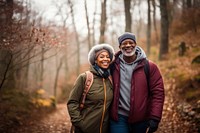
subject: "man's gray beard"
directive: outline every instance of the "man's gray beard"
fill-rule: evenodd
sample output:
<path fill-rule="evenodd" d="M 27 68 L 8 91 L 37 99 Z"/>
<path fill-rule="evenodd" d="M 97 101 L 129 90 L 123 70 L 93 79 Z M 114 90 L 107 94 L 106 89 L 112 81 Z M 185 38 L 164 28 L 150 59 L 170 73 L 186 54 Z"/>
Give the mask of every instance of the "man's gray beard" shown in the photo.
<path fill-rule="evenodd" d="M 131 53 L 126 53 L 126 51 L 122 49 L 121 50 L 122 54 L 125 56 L 130 57 L 134 55 L 136 51 L 136 49 L 135 47 Z"/>

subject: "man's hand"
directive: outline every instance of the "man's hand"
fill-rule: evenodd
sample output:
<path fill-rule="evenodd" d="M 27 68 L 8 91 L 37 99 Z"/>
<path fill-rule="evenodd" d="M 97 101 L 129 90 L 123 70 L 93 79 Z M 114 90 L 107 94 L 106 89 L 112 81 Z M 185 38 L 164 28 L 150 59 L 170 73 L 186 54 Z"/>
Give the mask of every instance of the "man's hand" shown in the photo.
<path fill-rule="evenodd" d="M 151 119 L 150 121 L 149 119 L 149 126 L 148 133 L 152 133 L 156 131 L 158 128 L 159 121 Z"/>

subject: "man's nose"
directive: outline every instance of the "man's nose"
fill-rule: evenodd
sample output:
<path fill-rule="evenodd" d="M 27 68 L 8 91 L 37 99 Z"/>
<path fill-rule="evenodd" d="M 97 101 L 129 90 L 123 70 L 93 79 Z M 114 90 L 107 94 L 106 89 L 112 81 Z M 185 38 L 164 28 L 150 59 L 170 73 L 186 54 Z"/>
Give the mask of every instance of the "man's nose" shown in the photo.
<path fill-rule="evenodd" d="M 131 46 L 131 43 L 127 42 L 125 46 L 128 47 L 126 46 Z"/>

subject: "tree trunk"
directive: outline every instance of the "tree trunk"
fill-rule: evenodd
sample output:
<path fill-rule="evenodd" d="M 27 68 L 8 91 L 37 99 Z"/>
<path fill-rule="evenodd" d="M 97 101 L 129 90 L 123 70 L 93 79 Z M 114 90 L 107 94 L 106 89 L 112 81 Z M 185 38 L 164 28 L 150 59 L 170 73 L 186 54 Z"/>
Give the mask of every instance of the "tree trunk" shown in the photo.
<path fill-rule="evenodd" d="M 13 62 L 13 56 L 12 51 L 8 50 L 10 49 L 4 48 L 6 49 L 0 49 L 0 60 L 1 58 L 0 67 L 0 90 L 2 89 L 5 84 L 5 88 L 10 89 L 10 88 L 14 88 L 15 86 L 14 73 L 11 73 L 9 70 L 10 66 L 12 66 Z M 2 43 L 1 46 L 5 46 L 3 39 L 4 39 L 9 42 L 11 37 L 9 36 L 14 36 L 12 35 L 16 33 L 13 33 L 12 30 L 12 24 L 13 20 L 12 19 L 14 10 L 13 8 L 13 4 L 14 6 L 13 0 L 6 0 L 5 3 L 7 4 L 0 9 L 1 11 L 0 24 L 1 29 L 0 38 L 0 43 Z M 9 74 L 9 79 L 7 79 L 7 78 Z"/>
<path fill-rule="evenodd" d="M 96 43 L 95 38 L 95 34 L 96 36 L 95 31 L 96 31 L 95 28 L 96 19 L 97 9 L 97 0 L 95 0 L 95 10 L 93 14 L 94 15 L 93 18 L 93 24 L 92 29 L 93 33 L 92 37 L 93 35 L 93 42 L 92 40 L 93 44 L 91 45 L 94 45 Z"/>
<path fill-rule="evenodd" d="M 167 1 L 168 0 L 160 0 L 160 4 L 161 20 L 161 28 L 160 47 L 159 56 L 159 60 L 160 60 L 164 59 L 164 55 L 168 53 L 168 46 L 169 44 L 168 45 L 169 40 L 168 42 L 169 30 L 168 32 L 169 28 L 168 16 Z"/>
<path fill-rule="evenodd" d="M 1 81 L 0 79 L 0 90 L 2 90 L 3 86 L 4 85 L 7 78 L 8 72 L 9 74 L 9 69 L 13 60 L 13 57 L 11 53 L 10 53 L 6 50 L 0 50 L 0 59 L 3 63 L 0 64 L 0 71 L 1 69 L 0 74 L 1 76 L 0 77 Z M 9 87 L 9 89 L 11 84 L 11 88 L 13 86 L 12 83 L 14 82 L 10 82 L 8 81 L 9 86 L 7 86 L 5 87 L 7 88 Z"/>
<path fill-rule="evenodd" d="M 84 0 L 85 6 L 86 22 L 87 22 L 88 36 L 87 35 L 88 44 L 88 52 L 91 48 L 91 42 L 90 39 L 91 41 L 90 37 L 91 39 L 90 33 L 90 29 L 89 20 L 87 6 L 87 0 Z"/>
<path fill-rule="evenodd" d="M 106 16 L 106 1 L 108 0 L 102 0 L 101 7 L 101 20 L 100 29 L 100 33 L 99 44 L 102 43 L 106 42 L 105 41 L 105 37 L 104 33 L 105 35 L 106 21 L 107 17 Z"/>
<path fill-rule="evenodd" d="M 159 38 L 158 33 L 156 19 L 156 5 L 155 0 L 152 0 L 153 10 L 153 20 L 154 30 L 155 34 L 156 44 L 159 42 Z"/>
<path fill-rule="evenodd" d="M 57 88 L 58 80 L 60 69 L 61 69 L 64 56 L 63 56 L 60 61 L 58 65 L 58 62 L 57 64 L 58 58 L 56 58 L 56 72 L 54 86 L 54 92 L 55 102 L 54 100 L 55 104 L 54 102 L 53 104 L 55 108 L 57 104 Z"/>
<path fill-rule="evenodd" d="M 79 75 L 80 71 L 80 45 L 79 38 L 76 27 L 75 22 L 74 13 L 73 9 L 73 5 L 71 1 L 72 0 L 68 0 L 68 2 L 70 6 L 72 19 L 73 26 L 75 34 L 76 41 L 77 47 L 77 68 L 76 72 L 77 76 Z"/>
<path fill-rule="evenodd" d="M 41 55 L 40 69 L 40 79 L 39 77 L 40 82 L 39 80 L 40 84 L 39 83 L 41 89 L 42 87 L 43 89 L 43 82 L 44 68 L 44 58 L 45 50 L 43 46 L 42 45 L 41 52 L 42 50 Z"/>
<path fill-rule="evenodd" d="M 136 31 L 138 32 L 136 32 L 138 40 L 140 39 L 140 35 L 142 30 L 142 26 L 143 22 L 141 12 L 142 9 L 139 8 L 138 10 L 138 14 L 139 18 L 138 23 L 136 27 Z M 139 2 L 138 5 L 138 7 L 141 3 L 141 1 L 137 1 Z"/>
<path fill-rule="evenodd" d="M 187 0 L 187 8 L 191 8 L 192 6 L 192 1 L 191 0 Z"/>
<path fill-rule="evenodd" d="M 132 31 L 131 27 L 132 21 L 130 10 L 131 0 L 124 0 L 125 14 L 125 23 L 126 23 L 125 27 L 125 31 L 127 32 L 131 32 Z"/>
<path fill-rule="evenodd" d="M 151 55 L 150 54 L 151 40 L 151 11 L 150 4 L 150 0 L 147 0 L 148 4 L 148 16 L 147 29 L 147 44 L 146 42 L 147 46 L 147 56 Z"/>

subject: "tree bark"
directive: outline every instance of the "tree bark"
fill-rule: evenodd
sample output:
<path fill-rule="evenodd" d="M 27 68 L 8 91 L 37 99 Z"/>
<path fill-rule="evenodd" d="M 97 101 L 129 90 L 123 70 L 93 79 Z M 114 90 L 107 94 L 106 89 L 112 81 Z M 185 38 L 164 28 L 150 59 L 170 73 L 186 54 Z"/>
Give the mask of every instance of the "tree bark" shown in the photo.
<path fill-rule="evenodd" d="M 91 48 L 91 38 L 90 40 L 91 37 L 90 32 L 90 28 L 89 19 L 87 7 L 87 0 L 84 0 L 85 10 L 86 17 L 87 27 L 88 33 L 87 37 L 88 43 L 88 52 Z"/>
<path fill-rule="evenodd" d="M 100 33 L 99 44 L 102 43 L 106 42 L 105 41 L 105 37 L 104 33 L 105 35 L 106 22 L 107 18 L 106 15 L 106 4 L 107 0 L 102 0 L 101 7 L 101 20 L 100 29 Z"/>
<path fill-rule="evenodd" d="M 160 40 L 161 38 L 160 43 L 159 57 L 159 61 L 160 60 L 164 59 L 164 55 L 168 53 L 168 47 L 169 43 L 168 45 L 169 41 L 168 39 L 169 33 L 169 28 L 168 15 L 167 0 L 160 0 L 160 4 L 161 20 L 161 35 Z"/>
<path fill-rule="evenodd" d="M 80 45 L 79 38 L 76 27 L 75 22 L 74 13 L 73 9 L 73 5 L 71 1 L 72 0 L 68 0 L 68 4 L 70 5 L 71 13 L 73 26 L 75 34 L 75 36 L 77 47 L 77 67 L 76 71 L 77 77 L 79 75 L 80 71 Z"/>
<path fill-rule="evenodd" d="M 94 15 L 93 20 L 92 32 L 93 30 L 92 35 L 93 33 L 92 37 L 93 35 L 93 41 L 91 42 L 93 42 L 92 46 L 93 45 L 96 43 L 95 38 L 95 34 L 96 36 L 95 31 L 95 25 L 96 21 L 97 7 L 97 0 L 95 0 L 95 10 L 93 14 Z"/>
<path fill-rule="evenodd" d="M 152 0 L 153 10 L 153 22 L 155 35 L 156 41 L 156 45 L 159 41 L 159 38 L 158 33 L 156 19 L 156 5 L 155 0 Z"/>
<path fill-rule="evenodd" d="M 64 56 L 63 56 L 60 61 L 58 65 L 58 62 L 57 64 L 58 58 L 56 58 L 56 72 L 54 86 L 54 91 L 55 103 L 53 104 L 55 108 L 57 104 L 57 88 L 59 73 L 62 66 L 62 61 L 63 63 Z"/>
<path fill-rule="evenodd" d="M 146 42 L 147 46 L 147 56 L 151 55 L 150 54 L 151 40 L 151 11 L 150 4 L 150 0 L 147 0 L 148 4 L 148 16 L 147 20 L 148 18 L 147 22 L 148 20 L 147 25 L 147 44 Z"/>
<path fill-rule="evenodd" d="M 131 32 L 132 31 L 131 27 L 132 21 L 131 14 L 130 10 L 131 0 L 124 0 L 125 15 L 125 24 L 126 22 L 125 28 L 125 32 Z"/>

